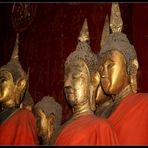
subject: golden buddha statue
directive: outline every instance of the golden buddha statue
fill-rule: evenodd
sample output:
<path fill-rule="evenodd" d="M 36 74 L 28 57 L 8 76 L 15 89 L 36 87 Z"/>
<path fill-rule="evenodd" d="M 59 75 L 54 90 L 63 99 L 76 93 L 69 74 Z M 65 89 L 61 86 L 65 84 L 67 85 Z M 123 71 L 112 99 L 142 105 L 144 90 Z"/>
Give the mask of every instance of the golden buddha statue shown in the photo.
<path fill-rule="evenodd" d="M 3 107 L 3 108 L 8 107 L 12 107 L 19 106 L 24 94 L 25 90 L 27 86 L 27 78 L 26 74 L 22 68 L 18 60 L 18 42 L 19 34 L 17 34 L 16 42 L 15 45 L 14 50 L 12 54 L 11 59 L 8 63 L 8 64 L 3 66 L 0 68 L 1 86 L 2 89 L 0 97 L 0 102 L 2 103 Z"/>
<path fill-rule="evenodd" d="M 31 111 L 30 111 L 26 109 L 21 109 L 20 106 L 22 100 L 26 92 L 28 82 L 27 80 L 27 76 L 23 69 L 22 68 L 20 63 L 19 60 L 18 52 L 19 48 L 18 43 L 19 45 L 19 34 L 17 33 L 16 41 L 15 44 L 11 59 L 8 63 L 0 68 L 0 102 L 2 105 L 2 111 L 0 114 L 0 141 L 0 145 L 34 145 L 38 143 L 36 130 L 36 126 L 35 119 Z"/>
<path fill-rule="evenodd" d="M 55 141 L 55 145 L 113 145 L 117 144 L 116 136 L 112 128 L 108 122 L 104 119 L 99 118 L 94 115 L 95 105 L 95 96 L 96 90 L 100 81 L 99 76 L 97 69 L 98 64 L 97 63 L 97 56 L 93 53 L 89 44 L 89 34 L 87 22 L 85 18 L 80 34 L 78 38 L 78 43 L 76 47 L 76 50 L 71 53 L 67 58 L 65 63 L 64 84 L 64 89 L 66 98 L 68 102 L 72 108 L 73 113 L 71 118 L 63 124 L 56 136 Z"/>
<path fill-rule="evenodd" d="M 34 107 L 33 110 L 34 113 L 36 118 L 37 125 L 37 129 L 38 135 L 41 139 L 40 145 L 49 145 L 51 142 L 54 136 L 60 127 L 61 126 L 62 114 L 62 109 L 61 105 L 54 100 L 54 98 L 49 96 L 46 96 L 42 98 L 41 101 L 37 102 Z"/>
<path fill-rule="evenodd" d="M 113 4 L 112 9 L 110 24 L 111 29 L 113 33 L 109 35 L 100 51 L 99 55 L 99 59 L 98 59 L 100 63 L 99 71 L 101 75 L 101 82 L 104 92 L 109 95 L 112 95 L 112 99 L 117 101 L 121 100 L 123 98 L 123 94 L 125 96 L 129 94 L 137 91 L 137 81 L 136 76 L 138 68 L 138 62 L 136 53 L 134 48 L 129 42 L 126 36 L 126 35 L 121 32 L 123 23 L 121 17 L 118 4 Z M 102 74 L 102 68 L 105 72 L 106 68 L 109 76 L 105 76 L 108 74 Z M 117 63 L 114 67 L 113 63 Z M 115 99 L 116 96 L 119 99 Z M 113 71 L 111 72 L 108 71 Z M 107 78 L 104 77 L 109 77 Z"/>
<path fill-rule="evenodd" d="M 95 102 L 94 98 L 90 98 L 90 96 L 93 96 L 93 92 L 94 92 L 98 85 L 98 75 L 99 77 L 97 70 L 97 59 L 95 55 L 91 50 L 89 43 L 89 35 L 87 23 L 86 18 L 85 20 L 82 29 L 78 38 L 78 44 L 75 51 L 69 55 L 65 63 L 65 68 L 64 83 L 64 87 L 66 98 L 72 107 L 73 109 L 73 114 L 72 118 L 76 118 L 86 113 L 88 113 L 92 114 L 94 110 Z M 90 84 L 94 84 L 93 86 Z M 93 83 L 90 82 L 94 81 L 93 82 Z"/>
<path fill-rule="evenodd" d="M 113 101 L 112 103 L 104 112 L 105 117 L 111 122 L 115 129 L 119 140 L 119 144 L 124 145 L 148 145 L 147 137 L 148 138 L 147 128 L 148 120 L 147 116 L 148 110 L 148 93 L 137 93 L 137 71 L 139 66 L 137 57 L 135 49 L 133 45 L 131 45 L 126 35 L 121 32 L 123 23 L 121 17 L 121 15 L 118 3 L 113 3 L 111 12 L 110 25 L 112 32 L 106 39 L 101 49 L 98 57 L 99 65 L 99 71 L 101 78 L 101 85 L 105 93 L 111 96 Z"/>

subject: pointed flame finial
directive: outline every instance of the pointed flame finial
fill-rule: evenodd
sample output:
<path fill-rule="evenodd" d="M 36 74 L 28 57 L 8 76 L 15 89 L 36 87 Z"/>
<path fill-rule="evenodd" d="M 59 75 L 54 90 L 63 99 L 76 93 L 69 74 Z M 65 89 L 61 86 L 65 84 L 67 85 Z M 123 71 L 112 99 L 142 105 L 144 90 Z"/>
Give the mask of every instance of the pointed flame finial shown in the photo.
<path fill-rule="evenodd" d="M 12 59 L 17 59 L 18 61 L 19 55 L 18 57 L 19 47 L 19 33 L 17 33 L 16 38 L 16 39 L 13 51 L 11 58 Z"/>
<path fill-rule="evenodd" d="M 102 48 L 105 42 L 105 41 L 109 35 L 110 34 L 109 21 L 108 15 L 106 15 L 106 16 L 103 29 L 102 33 L 101 42 L 100 41 L 101 48 Z"/>
<path fill-rule="evenodd" d="M 89 33 L 88 28 L 87 19 L 85 18 L 82 28 L 80 32 L 80 34 L 78 38 L 79 41 L 82 42 L 89 41 Z"/>
<path fill-rule="evenodd" d="M 121 32 L 122 31 L 123 23 L 121 16 L 120 8 L 119 7 L 118 3 L 112 3 L 111 13 L 110 24 L 110 25 L 112 32 Z"/>

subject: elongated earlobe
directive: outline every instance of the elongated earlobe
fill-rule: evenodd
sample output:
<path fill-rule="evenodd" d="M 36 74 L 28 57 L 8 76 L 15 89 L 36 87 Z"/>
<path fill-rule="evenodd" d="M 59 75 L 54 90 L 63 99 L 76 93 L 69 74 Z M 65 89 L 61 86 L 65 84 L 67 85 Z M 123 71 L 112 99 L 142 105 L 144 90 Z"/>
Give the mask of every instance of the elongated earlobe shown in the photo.
<path fill-rule="evenodd" d="M 93 74 L 91 78 L 90 93 L 90 106 L 93 111 L 97 110 L 96 109 L 96 101 L 97 89 L 100 83 L 100 76 L 98 72 L 97 72 Z"/>
<path fill-rule="evenodd" d="M 48 137 L 48 144 L 50 140 L 52 135 L 53 135 L 53 133 L 55 126 L 54 128 L 55 123 L 54 125 L 55 121 L 55 114 L 51 113 L 47 118 L 48 128 L 47 139 Z"/>
<path fill-rule="evenodd" d="M 135 60 L 132 60 L 131 64 L 130 75 L 130 84 L 133 92 L 136 93 L 137 91 L 137 73 L 139 66 L 137 59 L 133 59 Z"/>
<path fill-rule="evenodd" d="M 19 104 L 21 101 L 25 90 L 26 84 L 26 80 L 24 79 L 19 79 L 16 83 L 16 93 L 15 91 L 16 95 L 16 104 Z"/>

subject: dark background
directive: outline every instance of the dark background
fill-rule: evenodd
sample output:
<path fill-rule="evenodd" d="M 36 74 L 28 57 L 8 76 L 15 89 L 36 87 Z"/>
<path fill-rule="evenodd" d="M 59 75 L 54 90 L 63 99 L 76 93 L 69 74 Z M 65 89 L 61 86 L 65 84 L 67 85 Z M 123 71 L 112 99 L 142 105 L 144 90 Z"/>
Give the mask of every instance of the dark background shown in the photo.
<path fill-rule="evenodd" d="M 75 50 L 77 43 L 77 38 L 81 29 L 84 19 L 87 18 L 90 35 L 90 41 L 92 49 L 95 53 L 99 52 L 100 48 L 100 41 L 105 18 L 106 14 L 110 15 L 111 7 L 111 3 L 37 3 L 37 8 L 35 17 L 31 24 L 27 28 L 27 29 L 20 33 L 20 39 L 19 58 L 23 68 L 27 72 L 28 68 L 30 68 L 29 86 L 29 90 L 33 98 L 35 103 L 42 99 L 43 96 L 49 95 L 54 97 L 56 101 L 62 105 L 63 109 L 63 121 L 67 120 L 71 112 L 69 107 L 66 101 L 63 90 L 64 70 L 64 63 L 67 57 L 71 51 Z M 139 61 L 140 67 L 138 74 L 138 91 L 144 92 L 148 92 L 148 33 L 148 3 L 121 3 L 119 4 L 124 25 L 123 26 L 123 32 L 127 34 L 129 41 L 134 45 L 137 52 Z M 6 64 L 10 59 L 14 44 L 16 35 L 15 29 L 13 28 L 11 16 L 13 3 L 0 3 L 0 66 Z"/>

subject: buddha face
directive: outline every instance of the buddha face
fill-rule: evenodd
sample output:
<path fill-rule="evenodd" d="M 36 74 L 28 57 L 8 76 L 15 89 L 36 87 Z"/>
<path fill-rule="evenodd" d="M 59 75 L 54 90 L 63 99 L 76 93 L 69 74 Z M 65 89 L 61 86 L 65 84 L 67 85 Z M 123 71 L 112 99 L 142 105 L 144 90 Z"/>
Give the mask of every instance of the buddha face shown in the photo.
<path fill-rule="evenodd" d="M 48 126 L 47 122 L 47 118 L 43 110 L 39 107 L 35 108 L 34 112 L 36 119 L 37 126 L 37 130 L 38 136 L 39 136 L 43 137 L 41 136 L 45 135 L 47 136 L 47 126 Z"/>
<path fill-rule="evenodd" d="M 90 74 L 87 66 L 85 62 L 81 60 L 77 60 L 77 61 L 72 62 L 68 65 L 65 68 L 64 88 L 64 89 L 66 96 L 67 99 L 71 106 L 73 106 L 77 104 L 81 103 L 85 101 L 89 98 L 89 94 L 90 78 Z"/>
<path fill-rule="evenodd" d="M 55 116 L 52 112 L 47 118 L 45 112 L 39 107 L 38 107 L 34 109 L 34 113 L 36 120 L 37 128 L 37 132 L 38 136 L 42 138 L 43 139 L 43 143 L 48 144 L 53 133 L 55 118 Z"/>
<path fill-rule="evenodd" d="M 101 84 L 105 92 L 105 93 L 110 94 L 114 94 L 112 95 L 118 94 L 121 90 L 127 86 L 129 82 L 128 81 L 128 77 L 126 69 L 126 62 L 124 57 L 119 51 L 115 50 L 111 50 L 111 51 L 106 52 L 102 57 L 99 68 L 99 70 L 101 77 Z"/>
<path fill-rule="evenodd" d="M 8 105 L 13 104 L 13 103 L 15 99 L 15 83 L 14 85 L 12 74 L 10 72 L 3 70 L 1 71 L 0 72 L 0 102 L 2 102 L 4 104 Z"/>

